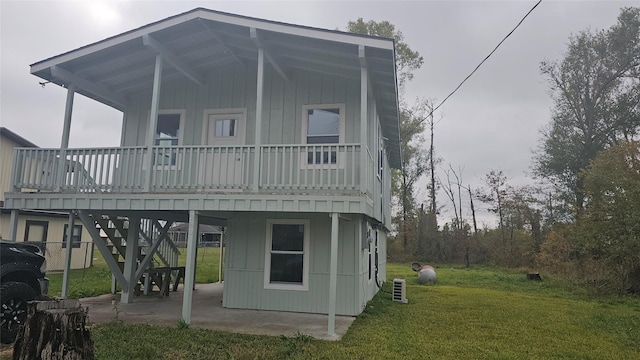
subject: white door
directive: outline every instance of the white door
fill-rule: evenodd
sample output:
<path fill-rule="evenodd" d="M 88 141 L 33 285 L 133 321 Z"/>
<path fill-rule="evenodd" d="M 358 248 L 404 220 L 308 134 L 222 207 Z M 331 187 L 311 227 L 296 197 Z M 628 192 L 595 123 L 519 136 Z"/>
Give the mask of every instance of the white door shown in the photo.
<path fill-rule="evenodd" d="M 243 147 L 245 140 L 245 109 L 221 109 L 205 111 L 203 126 L 203 145 L 207 146 L 200 163 L 201 177 L 201 184 L 217 189 L 240 189 L 247 185 L 244 177 L 248 159 L 247 149 Z"/>

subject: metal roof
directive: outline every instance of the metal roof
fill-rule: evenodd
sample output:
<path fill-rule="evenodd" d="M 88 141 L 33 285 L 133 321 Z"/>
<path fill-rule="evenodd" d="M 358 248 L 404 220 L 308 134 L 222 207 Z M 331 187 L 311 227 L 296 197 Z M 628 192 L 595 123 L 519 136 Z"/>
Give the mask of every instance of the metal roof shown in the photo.
<path fill-rule="evenodd" d="M 249 69 L 257 67 L 258 45 L 264 49 L 270 64 L 285 78 L 297 69 L 359 80 L 361 65 L 367 66 L 372 93 L 375 98 L 391 166 L 397 168 L 401 167 L 398 98 L 395 63 L 394 43 L 392 39 L 301 26 L 230 14 L 201 8 L 197 8 L 38 62 L 31 65 L 31 74 L 65 87 L 72 83 L 76 86 L 76 92 L 122 111 L 126 109 L 130 95 L 152 91 L 155 55 L 159 52 L 170 65 L 163 68 L 162 82 L 166 84 L 186 77 L 199 84 L 204 84 L 204 75 L 217 68 L 235 63 Z"/>

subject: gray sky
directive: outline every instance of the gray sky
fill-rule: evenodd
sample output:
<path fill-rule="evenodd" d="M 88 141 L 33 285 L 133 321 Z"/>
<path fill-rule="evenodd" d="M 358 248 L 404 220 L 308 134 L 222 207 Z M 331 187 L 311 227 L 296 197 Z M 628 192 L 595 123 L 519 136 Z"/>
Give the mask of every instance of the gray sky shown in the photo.
<path fill-rule="evenodd" d="M 314 27 L 344 30 L 348 21 L 362 17 L 366 20 L 388 20 L 404 33 L 406 42 L 424 57 L 425 63 L 405 89 L 408 102 L 418 97 L 442 100 L 495 46 L 537 1 L 292 1 L 288 2 L 262 1 L 0 1 L 0 123 L 42 147 L 60 147 L 66 90 L 54 85 L 39 86 L 40 79 L 28 73 L 30 64 L 185 11 L 198 7 Z M 436 116 L 444 116 L 435 129 L 436 152 L 443 160 L 442 167 L 464 168 L 463 181 L 480 187 L 482 178 L 490 169 L 502 169 L 511 179 L 512 184 L 530 183 L 527 174 L 531 161 L 531 152 L 537 146 L 540 128 L 549 121 L 551 101 L 546 80 L 539 73 L 540 60 L 562 58 L 570 34 L 586 29 L 606 29 L 615 23 L 621 7 L 638 5 L 636 1 L 543 1 L 521 26 L 456 94 L 447 101 Z M 70 147 L 119 146 L 122 113 L 76 95 L 72 123 Z M 437 201 L 448 206 L 443 193 Z M 419 190 L 423 198 L 427 191 Z"/>

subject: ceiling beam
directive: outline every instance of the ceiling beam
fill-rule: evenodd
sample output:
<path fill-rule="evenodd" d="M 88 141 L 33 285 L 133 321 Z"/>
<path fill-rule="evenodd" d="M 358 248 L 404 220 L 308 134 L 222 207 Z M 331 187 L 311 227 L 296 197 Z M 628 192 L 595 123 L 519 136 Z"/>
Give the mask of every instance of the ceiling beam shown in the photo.
<path fill-rule="evenodd" d="M 201 75 L 158 41 L 154 38 L 147 34 L 143 36 L 143 44 L 153 50 L 158 54 L 173 67 L 175 68 L 188 78 L 199 85 L 204 86 L 204 81 Z"/>
<path fill-rule="evenodd" d="M 102 85 L 97 84 L 70 72 L 56 65 L 51 67 L 51 75 L 55 78 L 60 80 L 68 84 L 73 84 L 77 87 L 105 100 L 112 103 L 115 108 L 122 111 L 126 108 L 128 103 L 127 98 Z"/>
<path fill-rule="evenodd" d="M 208 30 L 211 35 L 223 46 L 224 52 L 228 54 L 232 57 L 246 70 L 247 66 L 243 60 L 239 58 L 234 49 L 233 49 L 226 45 L 226 43 L 221 35 L 213 29 L 207 24 L 206 24 L 199 18 L 198 20 L 204 28 Z"/>
<path fill-rule="evenodd" d="M 269 63 L 273 66 L 277 73 L 287 82 L 289 82 L 289 79 L 286 73 L 279 63 L 280 62 L 276 61 L 272 55 L 272 51 L 262 42 L 258 35 L 256 28 L 250 27 L 250 36 L 256 47 L 263 49 L 265 57 Z"/>

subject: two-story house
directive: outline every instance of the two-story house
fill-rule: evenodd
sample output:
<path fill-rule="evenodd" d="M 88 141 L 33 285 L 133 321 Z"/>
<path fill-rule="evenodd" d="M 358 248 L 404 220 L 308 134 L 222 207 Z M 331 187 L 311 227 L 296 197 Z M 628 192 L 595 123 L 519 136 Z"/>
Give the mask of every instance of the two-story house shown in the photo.
<path fill-rule="evenodd" d="M 187 260 L 182 318 L 190 323 L 197 227 L 200 223 L 226 227 L 227 250 L 223 299 L 224 307 L 328 314 L 328 333 L 333 334 L 336 314 L 358 315 L 385 280 L 386 241 L 390 222 L 390 167 L 401 168 L 398 101 L 394 40 L 282 23 L 198 8 L 32 64 L 30 73 L 68 89 L 63 136 L 60 149 L 19 149 L 14 157 L 13 192 L 5 194 L 8 207 L 70 212 L 70 221 L 82 221 L 122 287 L 121 302 L 131 301 L 132 289 L 150 262 L 149 257 L 168 240 L 167 231 L 173 222 L 188 222 Z M 74 95 L 81 94 L 123 112 L 121 147 L 72 149 L 67 147 Z M 125 264 L 121 271 L 95 224 L 112 236 L 126 239 Z M 150 241 L 149 255 L 141 257 L 136 250 L 139 236 Z M 20 188 L 38 189 L 39 193 L 21 193 Z"/>

